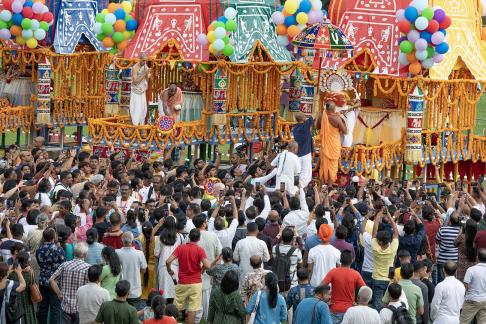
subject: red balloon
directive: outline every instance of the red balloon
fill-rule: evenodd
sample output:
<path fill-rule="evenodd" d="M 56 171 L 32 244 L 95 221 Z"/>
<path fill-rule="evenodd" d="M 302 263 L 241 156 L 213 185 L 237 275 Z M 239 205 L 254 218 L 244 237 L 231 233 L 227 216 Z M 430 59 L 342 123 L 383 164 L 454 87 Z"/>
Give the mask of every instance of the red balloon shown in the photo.
<path fill-rule="evenodd" d="M 7 10 L 12 11 L 11 5 L 12 7 L 13 0 L 4 0 L 2 1 L 3 7 L 3 8 Z"/>
<path fill-rule="evenodd" d="M 402 20 L 402 21 L 398 23 L 398 27 L 401 33 L 407 34 L 411 29 L 411 23 L 406 20 Z"/>
<path fill-rule="evenodd" d="M 42 17 L 42 21 L 44 21 L 48 23 L 50 23 L 53 19 L 54 18 L 52 13 L 51 12 L 47 12 L 45 13 L 44 13 Z"/>
<path fill-rule="evenodd" d="M 429 32 L 432 34 L 438 31 L 439 29 L 439 24 L 436 20 L 432 20 L 428 22 L 430 23 L 429 24 L 427 30 Z"/>
<path fill-rule="evenodd" d="M 24 7 L 22 10 L 22 16 L 25 18 L 29 18 L 30 20 L 33 16 L 34 15 L 33 10 L 31 7 Z"/>
<path fill-rule="evenodd" d="M 440 29 L 446 29 L 451 26 L 452 22 L 451 18 L 448 16 L 447 15 L 439 25 Z"/>
<path fill-rule="evenodd" d="M 33 19 L 35 19 L 39 21 L 39 22 L 43 20 L 43 14 L 34 14 L 33 17 Z"/>

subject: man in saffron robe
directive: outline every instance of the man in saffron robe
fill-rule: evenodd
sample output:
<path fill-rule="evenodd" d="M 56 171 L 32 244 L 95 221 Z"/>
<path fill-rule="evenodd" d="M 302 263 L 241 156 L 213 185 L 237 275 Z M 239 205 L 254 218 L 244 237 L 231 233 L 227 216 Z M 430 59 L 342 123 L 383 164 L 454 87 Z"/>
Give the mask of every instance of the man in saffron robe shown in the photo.
<path fill-rule="evenodd" d="M 341 155 L 341 135 L 347 134 L 347 127 L 345 122 L 339 113 L 335 112 L 337 106 L 341 107 L 345 105 L 346 101 L 344 95 L 339 93 L 328 93 L 324 99 L 325 105 L 325 111 L 320 112 L 319 118 L 317 120 L 317 129 L 320 125 L 320 131 L 321 145 L 319 158 L 320 162 L 319 174 L 323 184 L 331 185 L 336 181 L 339 162 Z"/>
<path fill-rule="evenodd" d="M 159 116 L 164 115 L 173 117 L 175 121 L 179 121 L 180 112 L 182 108 L 183 100 L 184 102 L 182 91 L 175 83 L 171 83 L 168 88 L 162 91 L 160 95 L 159 108 Z M 160 111 L 162 107 L 163 111 Z M 161 108 L 160 103 L 162 106 Z"/>

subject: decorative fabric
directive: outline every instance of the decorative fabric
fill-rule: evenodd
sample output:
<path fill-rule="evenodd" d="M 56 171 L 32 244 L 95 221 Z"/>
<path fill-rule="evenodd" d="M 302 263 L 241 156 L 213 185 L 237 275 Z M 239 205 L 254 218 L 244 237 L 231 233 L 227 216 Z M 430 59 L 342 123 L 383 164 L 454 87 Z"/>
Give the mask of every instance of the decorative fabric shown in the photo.
<path fill-rule="evenodd" d="M 314 85 L 310 84 L 304 80 L 303 79 L 302 86 L 300 112 L 301 112 L 307 115 L 307 116 L 311 116 L 313 114 L 314 92 Z"/>
<path fill-rule="evenodd" d="M 106 71 L 106 99 L 105 112 L 105 116 L 109 117 L 118 115 L 119 109 L 119 105 L 120 99 L 119 101 L 120 87 L 120 71 L 116 69 L 115 64 L 110 64 Z"/>
<path fill-rule="evenodd" d="M 37 124 L 48 124 L 51 122 L 50 117 L 50 106 L 51 94 L 50 90 L 51 72 L 52 71 L 50 62 L 47 58 L 47 56 L 43 56 L 43 60 L 39 63 L 38 68 L 38 80 L 36 89 L 37 91 L 37 109 L 36 120 Z"/>
<path fill-rule="evenodd" d="M 302 86 L 302 77 L 299 72 L 299 74 L 295 74 L 291 76 L 290 80 L 289 97 L 289 112 L 299 112 L 301 108 L 301 99 L 303 91 Z"/>
<path fill-rule="evenodd" d="M 409 94 L 409 103 L 407 113 L 407 129 L 406 154 L 405 158 L 407 162 L 412 162 L 410 163 L 418 162 L 422 157 L 422 122 L 424 106 L 423 94 L 419 88 L 415 86 L 415 88 L 411 94 Z"/>
<path fill-rule="evenodd" d="M 127 114 L 130 106 L 131 85 L 132 81 L 131 72 L 132 68 L 128 68 L 128 69 L 122 71 L 121 91 L 120 108 L 122 110 L 122 114 Z"/>

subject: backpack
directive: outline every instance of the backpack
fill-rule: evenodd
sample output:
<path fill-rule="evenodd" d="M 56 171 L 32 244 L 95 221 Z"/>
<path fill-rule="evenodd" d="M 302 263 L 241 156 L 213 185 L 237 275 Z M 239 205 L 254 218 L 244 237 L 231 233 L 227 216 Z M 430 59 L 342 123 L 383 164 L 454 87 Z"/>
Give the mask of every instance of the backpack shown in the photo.
<path fill-rule="evenodd" d="M 278 279 L 278 283 L 280 292 L 285 292 L 289 290 L 291 285 L 290 268 L 291 263 L 291 259 L 290 259 L 292 255 L 296 249 L 295 247 L 291 247 L 289 251 L 285 255 L 284 253 L 280 253 L 279 249 L 279 245 L 275 245 L 276 253 L 274 257 L 272 267 L 272 272 L 276 274 Z"/>
<path fill-rule="evenodd" d="M 412 324 L 413 322 L 409 312 L 408 311 L 404 302 L 401 302 L 401 306 L 397 307 L 390 305 L 386 307 L 391 310 L 393 312 L 391 324 Z"/>
<path fill-rule="evenodd" d="M 21 318 L 25 314 L 20 295 L 13 289 L 14 281 L 7 280 L 4 296 L 5 315 L 7 323 L 14 322 Z"/>

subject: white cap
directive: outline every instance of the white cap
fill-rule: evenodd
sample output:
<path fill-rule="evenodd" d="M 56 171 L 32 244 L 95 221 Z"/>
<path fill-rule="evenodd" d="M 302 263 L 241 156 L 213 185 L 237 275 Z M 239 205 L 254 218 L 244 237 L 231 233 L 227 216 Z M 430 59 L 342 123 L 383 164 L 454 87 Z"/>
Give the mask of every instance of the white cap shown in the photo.
<path fill-rule="evenodd" d="M 351 180 L 353 181 L 351 182 L 358 183 L 359 181 L 359 177 L 357 176 L 353 176 Z"/>

